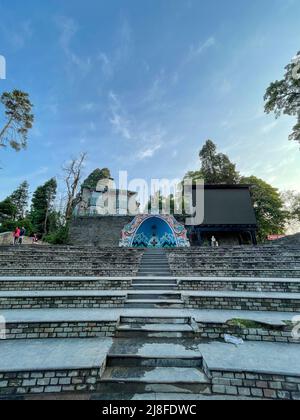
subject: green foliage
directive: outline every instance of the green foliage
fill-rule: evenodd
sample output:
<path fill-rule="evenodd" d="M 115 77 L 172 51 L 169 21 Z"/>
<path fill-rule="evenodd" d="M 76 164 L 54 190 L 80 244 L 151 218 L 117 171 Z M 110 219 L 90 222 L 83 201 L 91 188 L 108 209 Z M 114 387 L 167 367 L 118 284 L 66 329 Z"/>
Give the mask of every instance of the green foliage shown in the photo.
<path fill-rule="evenodd" d="M 44 239 L 47 242 L 54 245 L 65 245 L 69 243 L 69 227 L 67 224 L 66 226 L 62 226 L 57 230 L 45 236 Z"/>
<path fill-rule="evenodd" d="M 242 183 L 251 185 L 251 193 L 258 225 L 258 238 L 261 242 L 265 241 L 268 235 L 273 234 L 284 234 L 286 222 L 289 220 L 290 215 L 284 208 L 284 203 L 278 190 L 262 180 L 254 176 L 249 177 L 245 177 L 241 179 Z"/>
<path fill-rule="evenodd" d="M 26 93 L 15 89 L 13 92 L 6 92 L 1 95 L 0 100 L 5 109 L 6 122 L 4 126 L 0 131 L 0 147 L 6 147 L 8 143 L 14 150 L 19 151 L 22 149 L 26 148 L 28 132 L 32 127 L 34 120 L 34 116 L 32 113 L 32 108 L 33 106 L 29 99 L 29 95 Z"/>
<path fill-rule="evenodd" d="M 28 184 L 25 180 L 12 194 L 9 198 L 13 204 L 16 208 L 16 212 L 15 217 L 17 219 L 23 219 L 25 216 L 26 210 L 28 205 L 29 193 L 29 186 Z"/>
<path fill-rule="evenodd" d="M 16 228 L 17 227 L 24 227 L 26 230 L 26 236 L 30 236 L 34 233 L 33 230 L 32 224 L 30 219 L 26 218 L 27 219 L 15 220 L 17 221 L 12 220 L 8 220 L 3 222 L 0 228 L 0 232 L 13 232 Z"/>
<path fill-rule="evenodd" d="M 10 198 L 8 198 L 1 202 L 0 203 L 0 222 L 2 222 L 9 219 L 15 219 L 16 213 L 17 213 L 17 209 L 13 202 L 12 202 Z"/>
<path fill-rule="evenodd" d="M 266 91 L 265 98 L 265 112 L 268 113 L 274 112 L 277 118 L 282 114 L 284 114 L 297 117 L 297 123 L 294 127 L 289 139 L 300 143 L 300 51 L 296 56 L 285 68 L 286 72 L 284 78 L 279 81 L 272 82 Z"/>
<path fill-rule="evenodd" d="M 200 179 L 204 179 L 206 184 L 238 184 L 240 176 L 236 169 L 236 165 L 231 162 L 227 155 L 221 153 L 217 153 L 217 148 L 215 144 L 210 140 L 208 140 L 200 151 L 199 155 L 201 162 L 201 167 L 200 171 L 193 172 L 189 172 L 184 178 L 190 178 L 194 181 Z"/>
<path fill-rule="evenodd" d="M 82 186 L 82 188 L 86 188 L 95 189 L 99 181 L 101 180 L 110 178 L 111 176 L 110 170 L 108 168 L 105 168 L 101 169 L 97 169 L 93 171 L 83 183 Z"/>
<path fill-rule="evenodd" d="M 53 223 L 53 209 L 54 201 L 56 196 L 57 184 L 56 180 L 53 178 L 47 182 L 42 186 L 38 187 L 34 194 L 33 193 L 31 212 L 31 219 L 33 227 L 35 233 L 42 237 L 50 232 L 51 227 L 51 223 Z"/>

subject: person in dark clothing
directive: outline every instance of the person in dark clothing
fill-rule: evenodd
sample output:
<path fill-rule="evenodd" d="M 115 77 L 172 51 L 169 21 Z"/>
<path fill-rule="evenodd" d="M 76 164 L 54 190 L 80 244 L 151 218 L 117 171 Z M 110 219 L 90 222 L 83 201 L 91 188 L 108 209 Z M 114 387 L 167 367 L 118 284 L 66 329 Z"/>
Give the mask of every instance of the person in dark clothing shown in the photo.
<path fill-rule="evenodd" d="M 24 238 L 26 234 L 26 231 L 24 227 L 22 227 L 20 231 L 19 244 L 22 245 L 23 243 Z"/>

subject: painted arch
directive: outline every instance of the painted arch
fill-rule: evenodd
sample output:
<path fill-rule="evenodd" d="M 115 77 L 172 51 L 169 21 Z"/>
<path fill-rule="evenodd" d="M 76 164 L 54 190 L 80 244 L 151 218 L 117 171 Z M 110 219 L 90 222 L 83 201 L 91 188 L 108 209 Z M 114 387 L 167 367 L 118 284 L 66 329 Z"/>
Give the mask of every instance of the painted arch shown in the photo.
<path fill-rule="evenodd" d="M 179 223 L 173 216 L 149 215 L 137 215 L 130 224 L 126 225 L 122 231 L 120 245 L 120 247 L 152 248 L 166 248 L 185 247 L 189 247 L 190 243 L 187 237 L 187 232 L 183 224 Z"/>

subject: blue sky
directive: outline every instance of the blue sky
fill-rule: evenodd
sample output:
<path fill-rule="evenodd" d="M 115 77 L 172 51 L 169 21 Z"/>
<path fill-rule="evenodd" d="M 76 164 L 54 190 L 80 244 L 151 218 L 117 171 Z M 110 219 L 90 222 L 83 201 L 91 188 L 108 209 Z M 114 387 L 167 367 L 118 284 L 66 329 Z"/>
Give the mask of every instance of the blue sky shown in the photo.
<path fill-rule="evenodd" d="M 60 176 L 63 163 L 83 150 L 89 154 L 85 170 L 86 174 L 97 167 L 109 167 L 115 176 L 119 170 L 128 170 L 130 178 L 179 178 L 188 171 L 199 167 L 198 153 L 204 141 L 210 138 L 237 163 L 240 171 L 245 175 L 256 174 L 281 189 L 300 189 L 300 154 L 298 145 L 287 140 L 295 120 L 285 117 L 275 121 L 274 116 L 266 116 L 263 111 L 263 95 L 270 82 L 282 77 L 284 67 L 300 48 L 300 0 L 209 0 L 71 0 L 0 0 L 0 55 L 5 56 L 7 64 L 7 80 L 0 80 L 0 92 L 17 88 L 28 91 L 35 106 L 36 123 L 30 135 L 28 149 L 17 154 L 8 150 L 0 150 L 0 199 L 8 195 L 26 178 L 29 182 L 32 190 L 52 176 Z"/>

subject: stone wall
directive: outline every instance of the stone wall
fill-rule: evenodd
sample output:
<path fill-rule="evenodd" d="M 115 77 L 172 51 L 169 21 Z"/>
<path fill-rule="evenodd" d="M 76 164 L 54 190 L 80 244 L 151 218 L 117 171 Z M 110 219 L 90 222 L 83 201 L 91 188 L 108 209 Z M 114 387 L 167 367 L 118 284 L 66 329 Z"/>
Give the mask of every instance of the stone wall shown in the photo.
<path fill-rule="evenodd" d="M 81 321 L 79 322 L 73 321 L 57 322 L 7 323 L 6 326 L 6 340 L 38 339 L 59 338 L 63 339 L 68 338 L 91 338 L 110 337 L 114 337 L 117 325 L 117 321 L 87 321 L 89 322 Z"/>
<path fill-rule="evenodd" d="M 273 327 L 267 325 L 254 327 L 254 322 L 252 328 L 245 328 L 228 324 L 202 322 L 198 324 L 197 337 L 202 339 L 217 340 L 224 340 L 224 335 L 227 334 L 241 338 L 245 341 L 251 341 L 287 343 L 300 344 L 300 340 L 294 339 L 292 335 L 292 326 Z"/>
<path fill-rule="evenodd" d="M 259 374 L 243 372 L 215 371 L 211 371 L 213 386 L 212 390 L 213 394 L 217 394 L 233 396 L 248 397 L 253 397 L 278 400 L 300 400 L 300 376 L 295 376 L 264 374 Z"/>
<path fill-rule="evenodd" d="M 39 296 L 34 297 L 30 296 L 16 297 L 0 297 L 0 309 L 4 310 L 15 309 L 40 309 L 44 308 L 48 309 L 50 308 L 54 309 L 59 308 L 63 309 L 72 308 L 123 308 L 126 300 L 126 295 L 122 296 L 90 296 L 51 296 L 47 297 Z"/>
<path fill-rule="evenodd" d="M 259 296 L 255 297 L 241 297 L 229 296 L 231 297 L 223 296 L 216 296 L 183 296 L 184 304 L 185 308 L 190 309 L 220 309 L 224 310 L 228 309 L 235 310 L 260 311 L 268 311 L 272 312 L 276 311 L 283 312 L 294 312 L 296 313 L 300 311 L 300 300 L 284 298 L 264 298 Z"/>
<path fill-rule="evenodd" d="M 133 220 L 132 216 L 99 216 L 95 217 L 79 217 L 73 218 L 70 229 L 70 243 L 73 245 L 92 245 L 100 247 L 105 247 L 109 246 L 118 247 L 123 228 Z"/>
<path fill-rule="evenodd" d="M 83 278 L 79 280 L 59 280 L 54 278 L 47 280 L 34 280 L 34 278 L 28 278 L 28 280 L 0 280 L 0 291 L 30 291 L 37 290 L 41 291 L 50 290 L 56 291 L 67 290 L 127 290 L 131 288 L 132 282 L 132 278 L 116 279 L 101 279 L 90 280 Z"/>
<path fill-rule="evenodd" d="M 296 293 L 300 293 L 300 281 L 296 282 L 280 281 L 268 281 L 268 282 L 258 279 L 255 281 L 247 281 L 235 279 L 228 279 L 224 280 L 216 278 L 211 280 L 188 280 L 180 279 L 178 282 L 178 289 L 181 290 L 210 291 L 237 291 L 270 292 Z"/>
<path fill-rule="evenodd" d="M 99 369 L 87 369 L 65 370 L 40 371 L 32 372 L 0 372 L 0 394 L 5 396 L 32 394 L 71 392 L 93 392 L 96 388 L 96 384 L 103 372 L 104 366 Z"/>

